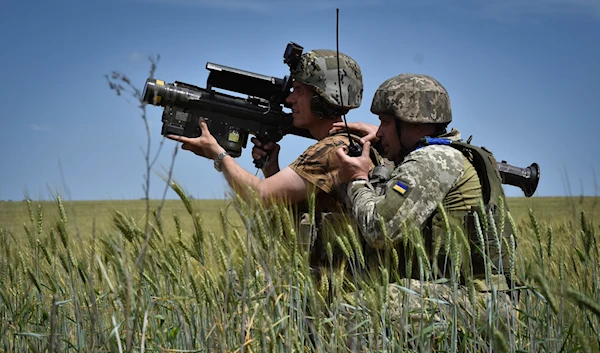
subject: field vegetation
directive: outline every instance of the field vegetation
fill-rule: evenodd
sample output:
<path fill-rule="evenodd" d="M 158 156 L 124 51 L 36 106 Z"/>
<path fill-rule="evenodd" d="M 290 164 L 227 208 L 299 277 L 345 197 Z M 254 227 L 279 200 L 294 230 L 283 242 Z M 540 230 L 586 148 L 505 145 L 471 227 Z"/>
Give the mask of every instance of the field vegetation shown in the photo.
<path fill-rule="evenodd" d="M 500 351 L 597 352 L 599 348 L 598 228 L 598 198 L 510 198 L 504 221 L 512 223 L 516 237 L 516 248 L 506 243 L 504 249 L 511 253 L 520 288 L 517 308 L 508 332 L 496 306 L 487 304 L 487 322 L 461 314 L 462 304 L 442 295 L 417 293 L 411 283 L 396 277 L 397 252 L 379 252 L 376 265 L 369 264 L 353 226 L 340 224 L 325 243 L 328 263 L 319 273 L 309 269 L 306 249 L 292 209 L 279 205 L 267 208 L 238 200 L 191 200 L 173 183 L 182 200 L 65 202 L 59 198 L 51 202 L 0 202 L 0 352 L 127 351 L 201 352 L 342 351 L 351 343 L 363 351 Z M 428 303 L 419 309 L 424 319 L 416 325 L 394 316 L 395 301 L 417 298 Z M 440 285 L 458 288 L 459 276 L 465 276 L 458 232 L 448 229 L 458 240 L 448 247 L 447 260 L 456 267 L 455 277 Z M 420 245 L 416 237 L 408 237 L 403 250 L 419 253 Z M 418 263 L 405 263 L 409 266 L 422 266 L 422 279 L 427 281 L 430 265 L 421 256 Z M 444 319 L 433 319 L 432 310 Z"/>

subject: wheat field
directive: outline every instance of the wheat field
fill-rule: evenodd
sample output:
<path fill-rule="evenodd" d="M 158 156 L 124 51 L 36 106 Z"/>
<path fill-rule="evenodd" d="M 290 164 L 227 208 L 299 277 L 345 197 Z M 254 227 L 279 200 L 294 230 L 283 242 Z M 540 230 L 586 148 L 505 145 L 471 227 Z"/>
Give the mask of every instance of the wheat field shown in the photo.
<path fill-rule="evenodd" d="M 529 352 L 598 352 L 600 348 L 598 257 L 599 210 L 597 197 L 508 198 L 508 211 L 503 220 L 511 223 L 516 238 L 514 244 L 504 244 L 519 282 L 516 303 L 507 320 L 500 309 L 501 292 L 474 294 L 472 280 L 462 271 L 470 265 L 463 259 L 468 244 L 450 243 L 446 258 L 457 276 L 433 285 L 436 290 L 425 293 L 430 265 L 418 254 L 422 247 L 416 236 L 408 236 L 403 249 L 417 255 L 419 262 L 404 264 L 421 268 L 421 280 L 408 282 L 393 276 L 399 260 L 396 251 L 379 252 L 376 265 L 366 263 L 354 226 L 342 223 L 325 242 L 328 264 L 316 272 L 308 266 L 307 246 L 301 242 L 293 210 L 280 204 L 267 208 L 256 202 L 248 203 L 236 198 L 229 200 L 190 200 L 176 184 L 172 185 L 182 199 L 161 201 L 47 201 L 0 202 L 0 352 L 213 352 L 242 352 L 305 351 L 328 352 L 358 351 Z M 415 313 L 396 312 L 396 304 L 410 302 L 420 303 Z M 463 288 L 468 298 L 463 303 L 458 298 Z M 475 315 L 463 315 L 465 307 L 473 308 Z M 448 228 L 448 234 L 459 240 L 461 235 Z"/>

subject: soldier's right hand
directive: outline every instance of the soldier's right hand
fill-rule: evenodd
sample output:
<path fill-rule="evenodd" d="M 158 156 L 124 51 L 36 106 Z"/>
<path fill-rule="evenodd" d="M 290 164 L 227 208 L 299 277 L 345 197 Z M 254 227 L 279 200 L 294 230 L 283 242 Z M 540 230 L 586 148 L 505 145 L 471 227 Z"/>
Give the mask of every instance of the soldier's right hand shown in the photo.
<path fill-rule="evenodd" d="M 256 160 L 262 158 L 266 156 L 267 160 L 262 169 L 265 176 L 270 176 L 276 173 L 280 170 L 278 160 L 278 156 L 280 149 L 280 145 L 272 141 L 262 142 L 256 137 L 252 137 L 251 142 L 255 145 L 252 150 L 252 157 Z"/>
<path fill-rule="evenodd" d="M 340 182 L 345 183 L 358 179 L 369 180 L 369 173 L 371 168 L 370 149 L 370 142 L 367 141 L 363 146 L 361 155 L 357 157 L 352 157 L 348 156 L 348 147 L 344 145 L 336 149 L 336 154 L 339 161 L 340 161 L 338 169 L 338 177 Z"/>

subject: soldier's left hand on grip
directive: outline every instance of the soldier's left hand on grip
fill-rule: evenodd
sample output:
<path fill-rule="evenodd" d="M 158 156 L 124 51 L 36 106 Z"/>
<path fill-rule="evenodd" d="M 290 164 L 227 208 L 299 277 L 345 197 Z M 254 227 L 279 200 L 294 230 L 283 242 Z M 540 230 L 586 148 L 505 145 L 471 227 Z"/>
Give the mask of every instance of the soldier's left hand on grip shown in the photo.
<path fill-rule="evenodd" d="M 254 160 L 254 164 L 256 168 L 262 169 L 268 164 L 275 162 L 278 156 L 279 149 L 279 145 L 274 142 L 264 139 L 254 137 L 250 140 L 255 145 L 252 150 L 252 156 Z"/>

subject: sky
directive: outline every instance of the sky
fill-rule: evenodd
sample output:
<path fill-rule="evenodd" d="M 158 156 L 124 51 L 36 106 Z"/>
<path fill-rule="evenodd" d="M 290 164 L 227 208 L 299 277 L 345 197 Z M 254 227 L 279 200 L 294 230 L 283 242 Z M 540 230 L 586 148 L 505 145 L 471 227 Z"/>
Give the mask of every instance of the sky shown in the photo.
<path fill-rule="evenodd" d="M 160 55 L 155 76 L 167 82 L 182 81 L 205 88 L 207 61 L 280 78 L 288 73 L 281 55 L 290 40 L 308 49 L 336 49 L 336 8 L 339 8 L 339 50 L 357 60 L 364 78 L 364 96 L 361 106 L 347 114 L 348 122 L 361 121 L 378 125 L 378 118 L 370 112 L 371 99 L 377 87 L 386 79 L 401 73 L 421 73 L 433 76 L 449 90 L 453 114 L 452 126 L 460 130 L 464 138 L 473 135 L 472 143 L 490 149 L 498 159 L 523 168 L 537 162 L 542 174 L 535 196 L 596 195 L 600 192 L 600 143 L 596 140 L 600 127 L 598 108 L 600 97 L 600 0 L 425 0 L 415 1 L 393 0 L 159 0 L 47 1 L 5 0 L 3 6 L 0 69 L 4 82 L 0 87 L 2 101 L 0 139 L 0 200 L 50 200 L 59 194 L 65 200 L 138 199 L 144 196 L 148 134 L 135 102 L 110 90 L 105 76 L 115 71 L 125 74 L 141 90 L 150 71 L 149 56 Z M 163 179 L 173 163 L 173 177 L 189 195 L 199 199 L 224 198 L 229 189 L 223 176 L 213 169 L 213 162 L 177 148 L 177 144 L 160 136 L 162 107 L 147 106 L 151 159 L 155 160 L 150 176 L 150 198 L 176 198 Z M 300 137 L 286 136 L 281 143 L 280 166 L 289 165 L 313 141 Z M 251 142 L 236 161 L 252 174 L 263 175 L 252 165 Z M 523 196 L 517 187 L 505 186 L 507 196 Z"/>

